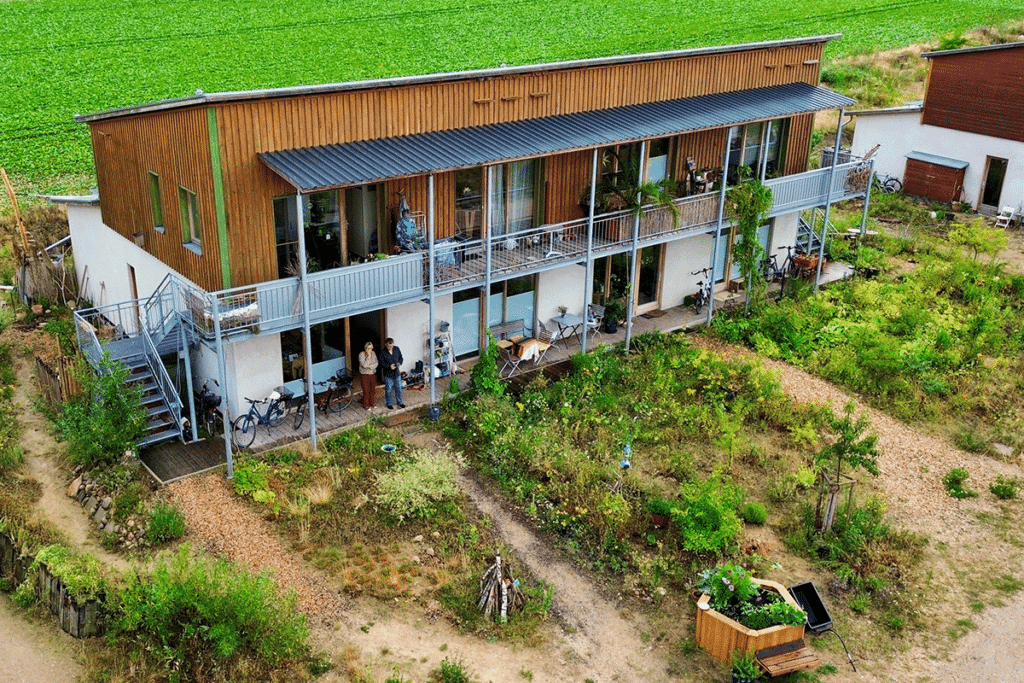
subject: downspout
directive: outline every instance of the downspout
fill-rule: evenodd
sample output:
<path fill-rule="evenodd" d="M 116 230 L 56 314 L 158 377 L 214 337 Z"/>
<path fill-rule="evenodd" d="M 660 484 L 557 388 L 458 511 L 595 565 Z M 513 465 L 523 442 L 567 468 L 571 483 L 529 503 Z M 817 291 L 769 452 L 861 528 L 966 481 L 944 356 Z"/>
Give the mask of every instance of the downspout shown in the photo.
<path fill-rule="evenodd" d="M 840 108 L 834 145 L 832 163 L 828 177 L 828 181 L 821 240 L 820 241 L 818 259 L 816 269 L 814 286 L 815 290 L 819 288 L 823 265 L 832 198 L 833 184 L 841 146 L 841 137 L 845 108 Z"/>
<path fill-rule="evenodd" d="M 435 239 L 434 174 L 429 174 L 428 179 L 428 214 L 427 218 L 428 236 L 428 335 L 429 384 L 430 402 L 429 412 L 431 416 L 439 414 L 436 404 L 435 357 L 435 270 L 434 266 L 435 258 Z"/>
<path fill-rule="evenodd" d="M 629 295 L 626 305 L 627 316 L 625 340 L 625 351 L 628 355 L 633 324 L 633 301 L 636 296 L 637 285 L 636 281 L 639 276 L 637 257 L 640 223 L 642 210 L 641 201 L 641 193 L 638 189 L 635 200 L 637 204 L 635 212 L 630 258 L 630 267 L 631 271 Z M 647 142 L 645 140 L 641 142 L 639 157 L 640 161 L 638 169 L 638 186 L 643 184 L 645 175 L 644 171 Z"/>
<path fill-rule="evenodd" d="M 301 192 L 297 192 L 295 197 L 298 235 L 299 263 L 299 284 L 300 288 L 303 314 L 303 327 L 305 366 L 305 382 L 307 398 L 307 413 L 309 417 L 309 423 L 311 447 L 314 452 L 318 450 L 316 423 L 316 413 L 314 395 L 314 386 L 312 376 L 313 357 L 311 349 L 311 331 L 309 311 L 309 293 L 307 279 L 307 263 L 305 239 L 304 212 Z"/>
<path fill-rule="evenodd" d="M 767 151 L 767 145 L 770 138 L 770 132 L 774 121 L 768 120 L 762 132 L 762 137 L 760 149 L 761 159 L 760 167 L 758 177 L 763 183 L 765 179 L 767 163 L 768 158 Z"/>
<path fill-rule="evenodd" d="M 192 440 L 194 442 L 198 440 L 198 426 L 197 422 L 194 387 L 194 382 L 192 374 L 190 352 L 188 341 L 184 326 L 184 320 L 179 317 L 179 343 L 184 353 L 185 359 L 185 369 L 187 389 L 190 409 L 189 410 Z"/>
<path fill-rule="evenodd" d="M 587 227 L 587 236 L 585 269 L 584 302 L 583 316 L 584 320 L 581 345 L 581 352 L 586 353 L 588 349 L 588 326 L 589 308 L 592 301 L 592 295 L 593 285 L 592 281 L 594 268 L 593 261 L 593 236 L 595 212 L 597 169 L 599 151 L 596 147 L 593 152 L 592 170 Z"/>
<path fill-rule="evenodd" d="M 226 360 L 219 314 L 219 300 L 216 296 L 212 296 L 212 309 L 214 324 L 215 341 L 221 385 L 224 389 L 225 399 L 229 397 L 227 386 Z M 227 477 L 230 481 L 233 477 L 233 462 L 231 440 L 231 423 L 229 405 L 229 400 L 224 400 L 224 424 L 225 428 L 224 438 L 227 469 Z"/>
<path fill-rule="evenodd" d="M 710 295 L 708 299 L 706 324 L 711 325 L 714 306 L 715 271 L 720 238 L 723 226 L 726 191 L 730 136 L 727 132 L 723 155 L 723 159 L 717 222 L 714 233 L 712 254 L 711 254 L 709 291 Z"/>

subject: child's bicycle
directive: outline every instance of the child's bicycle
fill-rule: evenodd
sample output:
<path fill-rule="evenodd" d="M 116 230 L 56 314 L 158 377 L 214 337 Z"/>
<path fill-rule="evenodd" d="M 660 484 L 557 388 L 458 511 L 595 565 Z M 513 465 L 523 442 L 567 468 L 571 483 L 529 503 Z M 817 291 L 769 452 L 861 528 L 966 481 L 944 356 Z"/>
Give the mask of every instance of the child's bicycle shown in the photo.
<path fill-rule="evenodd" d="M 251 404 L 247 413 L 236 418 L 232 425 L 232 442 L 240 449 L 246 449 L 254 442 L 257 425 L 265 425 L 269 428 L 279 426 L 285 420 L 285 407 L 287 403 L 293 396 L 292 392 L 283 387 L 278 387 L 265 399 L 259 400 L 244 398 Z M 265 412 L 261 413 L 257 406 L 266 403 L 268 404 Z"/>
<path fill-rule="evenodd" d="M 353 396 L 352 388 L 353 378 L 346 373 L 340 372 L 325 382 L 314 382 L 314 386 L 327 386 L 326 391 L 314 394 L 314 401 L 318 410 L 325 414 L 329 412 L 339 413 L 343 411 L 351 404 Z M 297 430 L 303 423 L 307 412 L 308 400 L 303 396 L 295 412 L 293 428 Z"/>
<path fill-rule="evenodd" d="M 697 314 L 700 314 L 704 307 L 710 303 L 712 292 L 712 279 L 710 276 L 711 268 L 705 268 L 691 273 L 692 275 L 703 274 L 706 280 L 699 281 L 697 287 L 697 291 L 694 295 L 693 300 L 694 309 Z"/>

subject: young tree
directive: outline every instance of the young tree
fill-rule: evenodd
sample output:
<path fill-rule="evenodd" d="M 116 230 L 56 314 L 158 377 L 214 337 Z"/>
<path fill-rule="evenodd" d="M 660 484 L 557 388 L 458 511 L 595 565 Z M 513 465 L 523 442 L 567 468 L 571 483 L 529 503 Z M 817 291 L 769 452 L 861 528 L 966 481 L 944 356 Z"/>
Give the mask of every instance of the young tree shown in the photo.
<path fill-rule="evenodd" d="M 823 516 L 822 511 L 823 497 L 820 497 L 816 516 L 820 530 L 824 532 L 831 528 L 834 518 L 839 496 L 843 467 L 864 469 L 875 477 L 881 474 L 877 464 L 878 450 L 878 435 L 874 433 L 866 434 L 870 424 L 866 415 L 862 414 L 855 419 L 853 415 L 854 405 L 852 400 L 845 405 L 843 417 L 833 414 L 825 421 L 836 436 L 835 440 L 820 450 L 816 457 L 816 463 L 820 470 L 823 481 L 823 494 L 826 487 L 829 493 L 827 505 Z"/>
<path fill-rule="evenodd" d="M 987 227 L 984 219 L 980 217 L 968 225 L 958 225 L 947 234 L 950 244 L 969 249 L 973 252 L 973 257 L 976 261 L 980 253 L 988 254 L 993 261 L 1007 245 L 1008 239 L 1005 231 L 1001 228 Z"/>

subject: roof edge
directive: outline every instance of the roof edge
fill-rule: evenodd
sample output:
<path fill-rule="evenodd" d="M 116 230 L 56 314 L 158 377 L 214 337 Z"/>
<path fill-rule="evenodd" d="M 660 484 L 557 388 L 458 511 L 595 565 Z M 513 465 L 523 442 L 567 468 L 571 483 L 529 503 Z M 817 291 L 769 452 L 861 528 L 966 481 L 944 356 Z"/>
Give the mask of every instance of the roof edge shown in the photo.
<path fill-rule="evenodd" d="M 546 71 L 561 70 L 712 54 L 720 54 L 777 47 L 825 43 L 840 39 L 842 34 L 837 33 L 816 36 L 657 52 L 562 61 L 509 67 L 505 66 L 494 68 L 344 82 L 327 84 L 212 93 L 204 93 L 200 88 L 195 95 L 75 116 L 76 122 L 85 123 L 106 119 L 215 103 L 337 92 L 462 80 L 474 78 L 489 78 Z"/>
<path fill-rule="evenodd" d="M 928 58 L 970 53 L 1024 47 L 1024 41 L 1015 41 L 1017 42 L 995 44 L 975 47 L 925 52 L 921 54 L 921 57 Z"/>

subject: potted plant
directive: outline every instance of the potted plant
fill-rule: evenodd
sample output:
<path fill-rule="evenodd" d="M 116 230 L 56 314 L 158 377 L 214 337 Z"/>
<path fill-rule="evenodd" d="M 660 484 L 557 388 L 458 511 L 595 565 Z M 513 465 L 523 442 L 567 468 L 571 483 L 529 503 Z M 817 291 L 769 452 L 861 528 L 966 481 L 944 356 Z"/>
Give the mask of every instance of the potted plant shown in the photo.
<path fill-rule="evenodd" d="M 744 650 L 739 650 L 734 653 L 732 659 L 732 683 L 752 683 L 760 676 L 760 671 L 755 657 L 751 652 Z"/>
<path fill-rule="evenodd" d="M 662 528 L 666 526 L 671 515 L 673 507 L 671 503 L 663 498 L 659 497 L 655 497 L 647 501 L 646 508 L 651 515 L 652 524 L 657 528 Z"/>
<path fill-rule="evenodd" d="M 626 311 L 625 306 L 621 298 L 613 297 L 608 300 L 605 305 L 604 317 L 603 319 L 605 328 L 608 333 L 617 333 L 618 325 L 625 319 Z"/>
<path fill-rule="evenodd" d="M 742 650 L 754 652 L 779 645 L 795 642 L 803 639 L 806 616 L 784 586 L 776 582 L 756 579 L 740 566 L 728 563 L 702 573 L 698 588 L 703 593 L 697 602 L 698 609 L 696 631 L 697 645 L 724 663 L 730 663 L 735 652 Z"/>

